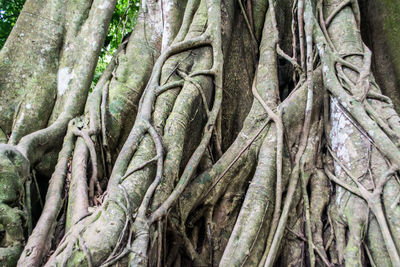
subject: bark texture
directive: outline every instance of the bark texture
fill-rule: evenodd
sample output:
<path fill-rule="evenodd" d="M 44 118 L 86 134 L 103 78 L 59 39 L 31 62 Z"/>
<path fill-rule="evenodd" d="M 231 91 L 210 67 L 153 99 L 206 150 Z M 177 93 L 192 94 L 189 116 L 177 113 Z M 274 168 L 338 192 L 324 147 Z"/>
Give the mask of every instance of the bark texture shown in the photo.
<path fill-rule="evenodd" d="M 399 172 L 400 164 L 399 73 L 400 50 L 396 46 L 397 28 L 389 29 L 399 18 L 394 1 L 316 0 L 146 0 L 142 1 L 135 28 L 117 50 L 96 86 L 90 88 L 94 71 L 117 0 L 71 1 L 52 0 L 40 1 L 28 0 L 10 36 L 0 53 L 0 111 L 0 263 L 4 266 L 340 266 L 400 266 L 400 195 Z M 40 207 L 41 197 L 45 193 L 44 204 Z"/>

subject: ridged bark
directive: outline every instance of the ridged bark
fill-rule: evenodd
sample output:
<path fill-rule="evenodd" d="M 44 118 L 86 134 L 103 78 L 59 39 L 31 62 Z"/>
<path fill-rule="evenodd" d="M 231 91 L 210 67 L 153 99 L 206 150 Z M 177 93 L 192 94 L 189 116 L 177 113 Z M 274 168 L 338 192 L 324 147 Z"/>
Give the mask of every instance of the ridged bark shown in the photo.
<path fill-rule="evenodd" d="M 397 114 L 399 100 L 397 59 L 398 49 L 393 45 L 396 35 L 386 27 L 397 19 L 388 0 L 375 6 L 385 11 L 381 14 L 366 8 L 376 4 L 353 0 L 294 1 L 252 0 L 241 2 L 229 0 L 142 0 L 135 27 L 118 49 L 95 87 L 90 90 L 94 72 L 116 1 L 69 1 L 49 0 L 40 2 L 28 0 L 0 56 L 0 186 L 5 189 L 0 194 L 0 264 L 9 266 L 136 266 L 400 266 L 400 212 L 399 208 L 400 120 Z M 47 192 L 44 206 L 40 208 L 37 187 Z M 390 63 L 382 68 L 381 55 L 391 57 Z M 381 37 L 386 38 L 388 50 L 383 48 Z M 381 33 L 377 25 L 385 25 Z"/>

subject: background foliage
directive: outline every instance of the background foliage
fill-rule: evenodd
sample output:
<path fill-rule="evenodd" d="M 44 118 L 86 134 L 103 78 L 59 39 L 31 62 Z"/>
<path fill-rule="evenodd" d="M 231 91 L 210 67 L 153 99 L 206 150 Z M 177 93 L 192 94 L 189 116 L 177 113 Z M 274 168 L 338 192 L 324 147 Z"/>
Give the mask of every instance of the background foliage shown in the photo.
<path fill-rule="evenodd" d="M 112 55 L 114 52 L 124 40 L 127 36 L 132 30 L 135 25 L 136 21 L 137 14 L 139 9 L 140 1 L 138 0 L 119 0 L 114 11 L 107 36 L 97 65 L 92 86 L 96 84 L 107 65 L 111 59 Z"/>
<path fill-rule="evenodd" d="M 16 21 L 25 1 L 26 0 L 0 0 L 0 49 L 2 48 Z"/>
<path fill-rule="evenodd" d="M 102 73 L 111 59 L 113 53 L 132 30 L 135 25 L 140 2 L 139 0 L 119 0 L 114 11 L 107 36 L 98 62 L 94 77 L 93 85 L 95 85 L 99 79 Z M 26 0 L 0 0 L 0 49 L 2 48 L 16 21 Z"/>

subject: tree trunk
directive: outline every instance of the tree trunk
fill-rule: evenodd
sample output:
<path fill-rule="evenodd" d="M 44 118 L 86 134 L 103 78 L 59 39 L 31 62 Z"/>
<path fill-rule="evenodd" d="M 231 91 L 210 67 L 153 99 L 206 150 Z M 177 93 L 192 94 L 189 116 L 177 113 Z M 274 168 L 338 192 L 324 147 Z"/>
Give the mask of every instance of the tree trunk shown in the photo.
<path fill-rule="evenodd" d="M 71 1 L 52 0 L 40 1 L 27 0 L 16 25 L 0 53 L 0 162 L 0 215 L 1 231 L 0 264 L 7 266 L 174 266 L 400 266 L 400 211 L 399 206 L 400 120 L 397 114 L 400 93 L 396 85 L 399 81 L 398 50 L 394 45 L 396 34 L 386 26 L 397 19 L 397 14 L 390 9 L 391 1 L 323 0 L 252 0 L 242 1 L 198 0 L 142 0 L 135 28 L 117 50 L 96 86 L 90 89 L 95 68 L 117 0 Z M 46 193 L 43 207 L 38 203 Z M 390 58 L 387 65 L 382 57 Z"/>

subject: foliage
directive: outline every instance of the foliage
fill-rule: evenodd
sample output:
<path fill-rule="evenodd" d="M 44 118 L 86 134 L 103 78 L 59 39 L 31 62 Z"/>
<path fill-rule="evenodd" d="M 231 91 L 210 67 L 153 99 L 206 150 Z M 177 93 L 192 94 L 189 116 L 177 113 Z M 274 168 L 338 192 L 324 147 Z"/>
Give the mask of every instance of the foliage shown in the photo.
<path fill-rule="evenodd" d="M 103 72 L 111 59 L 113 53 L 128 35 L 131 31 L 135 25 L 136 21 L 137 13 L 139 9 L 140 1 L 138 0 L 119 0 L 114 11 L 107 36 L 102 50 L 100 56 L 96 69 L 93 81 L 92 86 L 94 86 L 100 78 Z"/>
<path fill-rule="evenodd" d="M 26 0 L 0 0 L 0 50 L 4 44 L 14 25 L 16 21 L 25 1 Z"/>
<path fill-rule="evenodd" d="M 119 0 L 114 11 L 110 25 L 108 34 L 105 41 L 105 45 L 107 48 L 108 52 L 112 54 L 113 51 L 118 48 L 119 44 L 123 41 L 124 37 L 132 30 L 135 25 L 137 12 L 139 8 L 140 2 L 139 0 Z"/>

